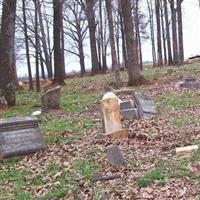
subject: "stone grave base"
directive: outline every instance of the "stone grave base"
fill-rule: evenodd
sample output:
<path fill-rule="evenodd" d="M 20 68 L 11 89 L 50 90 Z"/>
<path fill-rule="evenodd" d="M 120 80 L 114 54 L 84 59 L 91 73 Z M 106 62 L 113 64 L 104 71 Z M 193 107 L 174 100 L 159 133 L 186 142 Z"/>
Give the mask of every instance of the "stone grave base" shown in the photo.
<path fill-rule="evenodd" d="M 104 134 L 106 138 L 107 136 L 108 138 L 113 140 L 117 139 L 122 140 L 123 139 L 127 139 L 128 137 L 128 130 L 126 129 L 122 129 L 120 130 Z"/>

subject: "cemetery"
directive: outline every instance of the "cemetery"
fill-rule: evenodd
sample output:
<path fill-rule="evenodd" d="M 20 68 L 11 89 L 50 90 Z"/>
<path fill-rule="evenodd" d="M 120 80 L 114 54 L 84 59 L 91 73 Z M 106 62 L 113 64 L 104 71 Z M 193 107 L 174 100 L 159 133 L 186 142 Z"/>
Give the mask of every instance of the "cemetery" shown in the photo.
<path fill-rule="evenodd" d="M 199 20 L 200 16 L 200 0 L 69 0 L 21 0 L 1 0 L 0 5 L 0 166 L 0 200 L 200 200 L 200 38 Z"/>
<path fill-rule="evenodd" d="M 151 84 L 144 84 L 142 90 L 138 87 L 124 88 L 116 90 L 113 88 L 109 95 L 104 92 L 104 87 L 110 82 L 111 74 L 104 75 L 104 82 L 97 77 L 89 77 L 81 79 L 81 85 L 78 78 L 66 80 L 67 86 L 49 88 L 40 95 L 28 92 L 25 87 L 16 92 L 20 101 L 18 106 L 1 110 L 0 115 L 0 185 L 4 193 L 10 186 L 5 182 L 9 181 L 12 186 L 10 199 L 18 187 L 17 196 L 23 196 L 27 199 L 38 198 L 50 199 L 54 197 L 61 198 L 66 195 L 70 199 L 84 199 L 98 197 L 105 199 L 149 199 L 172 198 L 178 196 L 180 200 L 182 195 L 188 199 L 198 196 L 199 192 L 198 182 L 199 178 L 199 119 L 200 115 L 198 111 L 200 99 L 197 85 L 199 76 L 198 67 L 186 65 L 181 69 L 189 74 L 185 79 L 179 80 L 180 70 L 174 70 L 172 76 L 165 67 L 158 79 L 151 77 Z M 98 88 L 94 85 L 84 86 L 90 80 L 98 82 Z M 194 88 L 188 87 L 187 83 L 195 82 Z M 196 71 L 196 80 L 190 71 Z M 38 111 L 42 111 L 34 116 L 31 114 Z M 183 192 L 180 188 L 185 188 Z M 37 100 L 32 101 L 33 97 Z"/>

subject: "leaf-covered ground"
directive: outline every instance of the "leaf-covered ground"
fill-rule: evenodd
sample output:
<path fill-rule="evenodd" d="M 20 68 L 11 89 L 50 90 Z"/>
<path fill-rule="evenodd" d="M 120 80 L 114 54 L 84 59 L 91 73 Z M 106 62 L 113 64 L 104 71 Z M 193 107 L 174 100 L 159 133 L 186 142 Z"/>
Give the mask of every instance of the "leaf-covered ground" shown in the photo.
<path fill-rule="evenodd" d="M 151 82 L 147 85 L 132 88 L 138 91 L 146 91 L 156 103 L 159 112 L 158 116 L 151 120 L 144 120 L 124 121 L 123 126 L 127 127 L 131 136 L 128 140 L 114 142 L 100 137 L 102 130 L 102 124 L 99 101 L 101 99 L 104 87 L 112 82 L 113 78 L 111 74 L 84 78 L 66 79 L 66 86 L 62 87 L 61 111 L 42 114 L 39 118 L 41 131 L 48 146 L 47 150 L 32 155 L 7 159 L 0 163 L 0 199 L 5 200 L 15 199 L 19 200 L 38 199 L 67 199 L 92 199 L 96 200 L 105 199 L 182 199 L 200 199 L 200 150 L 190 157 L 182 158 L 175 156 L 175 148 L 186 145 L 195 144 L 200 145 L 200 90 L 177 89 L 174 84 L 183 77 L 190 76 L 195 76 L 200 79 L 199 65 L 188 65 L 181 67 L 165 67 L 161 69 L 145 67 L 143 75 Z M 0 118 L 22 115 L 29 115 L 40 108 L 40 95 L 20 88 L 17 92 L 17 106 L 13 108 L 1 109 Z M 118 144 L 123 153 L 125 160 L 125 167 L 119 170 L 115 169 L 108 164 L 105 154 L 105 148 L 112 144 Z M 101 182 L 92 182 L 91 177 L 95 175 L 121 175 L 119 179 Z M 126 80 L 126 74 L 122 73 L 123 79 Z"/>

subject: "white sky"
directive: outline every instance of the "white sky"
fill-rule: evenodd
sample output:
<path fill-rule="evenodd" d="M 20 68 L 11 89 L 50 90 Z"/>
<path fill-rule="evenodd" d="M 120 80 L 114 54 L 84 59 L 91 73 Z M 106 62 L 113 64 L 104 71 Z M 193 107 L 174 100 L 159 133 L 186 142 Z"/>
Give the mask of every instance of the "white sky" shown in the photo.
<path fill-rule="evenodd" d="M 184 0 L 183 5 L 183 28 L 184 44 L 185 58 L 199 54 L 200 54 L 200 8 L 198 4 L 198 0 Z M 66 72 L 70 72 L 73 70 L 78 71 L 80 68 L 79 63 L 77 58 L 70 55 L 69 54 L 66 58 Z M 142 45 L 143 57 L 143 61 L 152 60 L 151 45 L 150 41 L 148 40 Z M 91 66 L 89 43 L 87 42 L 85 49 L 86 50 L 85 57 L 85 61 L 86 67 L 88 70 Z M 22 66 L 22 63 L 20 62 L 21 67 L 19 68 L 17 64 L 17 68 L 19 76 L 27 74 L 27 67 Z M 110 63 L 110 61 L 107 62 Z M 34 74 L 34 69 L 33 72 Z"/>

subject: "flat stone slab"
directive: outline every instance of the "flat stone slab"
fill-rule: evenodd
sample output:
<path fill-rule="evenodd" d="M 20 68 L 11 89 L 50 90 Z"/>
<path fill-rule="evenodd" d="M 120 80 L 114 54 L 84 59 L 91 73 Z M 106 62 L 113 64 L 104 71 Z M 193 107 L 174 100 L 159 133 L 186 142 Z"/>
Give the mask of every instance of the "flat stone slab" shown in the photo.
<path fill-rule="evenodd" d="M 120 104 L 120 109 L 121 111 L 127 109 L 135 108 L 135 102 L 132 100 L 128 101 L 122 101 Z"/>
<path fill-rule="evenodd" d="M 1 132 L 0 135 L 0 158 L 8 158 L 8 157 L 24 155 L 36 152 L 40 150 L 44 150 L 46 147 L 47 146 L 43 143 L 43 139 L 42 137 L 39 129 L 37 128 L 31 129 L 17 130 L 13 131 Z"/>
<path fill-rule="evenodd" d="M 143 93 L 135 93 L 134 97 L 137 109 L 138 109 L 138 112 L 141 118 L 147 118 L 147 119 L 152 117 L 153 116 L 157 114 L 156 108 L 153 102 L 149 96 Z"/>
<path fill-rule="evenodd" d="M 26 128 L 31 128 L 38 127 L 38 122 L 37 118 L 33 117 L 29 117 L 30 116 L 26 117 L 15 117 L 4 119 L 0 119 L 0 132 L 5 131 L 16 130 Z"/>
<path fill-rule="evenodd" d="M 121 116 L 124 118 L 122 119 L 129 120 L 139 119 L 139 114 L 137 109 L 136 108 L 133 108 L 129 109 L 121 110 Z"/>
<path fill-rule="evenodd" d="M 15 117 L 11 118 L 5 119 L 0 119 L 0 160 L 4 158 L 15 156 L 25 155 L 27 154 L 36 152 L 40 150 L 45 150 L 46 146 L 43 141 L 42 135 L 38 127 L 38 121 L 36 118 L 32 117 Z"/>
<path fill-rule="evenodd" d="M 139 117 L 138 111 L 137 111 L 134 100 L 130 100 L 128 101 L 124 101 L 120 103 L 120 113 L 123 118 L 123 119 L 130 120 L 138 119 Z"/>
<path fill-rule="evenodd" d="M 106 155 L 108 159 L 108 162 L 113 166 L 117 168 L 121 168 L 124 164 L 124 159 L 122 154 L 121 151 L 117 145 L 113 145 L 113 146 L 107 148 L 106 151 Z"/>

